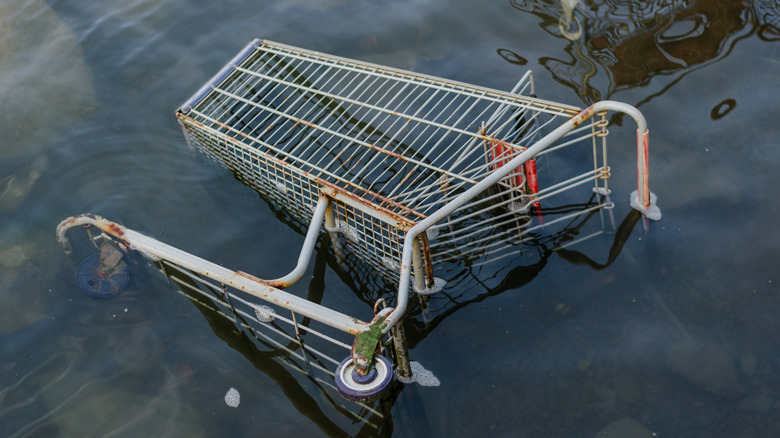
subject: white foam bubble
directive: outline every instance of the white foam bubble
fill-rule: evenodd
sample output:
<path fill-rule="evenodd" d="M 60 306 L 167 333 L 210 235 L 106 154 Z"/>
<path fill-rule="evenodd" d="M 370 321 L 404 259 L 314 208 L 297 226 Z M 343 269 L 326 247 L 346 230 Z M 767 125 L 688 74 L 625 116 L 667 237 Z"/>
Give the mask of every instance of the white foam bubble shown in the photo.
<path fill-rule="evenodd" d="M 650 192 L 650 205 L 647 207 L 645 207 L 639 203 L 638 198 L 638 191 L 634 190 L 630 196 L 630 203 L 631 207 L 643 213 L 649 219 L 656 221 L 660 220 L 662 218 L 662 214 L 660 208 L 656 206 L 657 199 L 656 195 Z"/>
<path fill-rule="evenodd" d="M 419 362 L 411 361 L 410 366 L 412 373 L 410 377 L 406 378 L 399 376 L 396 372 L 396 378 L 403 383 L 409 384 L 415 382 L 426 387 L 433 387 L 440 386 L 440 381 L 432 372 L 424 368 Z"/>
<path fill-rule="evenodd" d="M 240 393 L 235 388 L 231 387 L 226 394 L 224 398 L 227 405 L 234 408 L 240 404 Z"/>
<path fill-rule="evenodd" d="M 275 310 L 270 307 L 265 305 L 261 305 L 254 308 L 256 316 L 259 322 L 264 322 L 266 323 L 272 321 L 275 317 Z"/>

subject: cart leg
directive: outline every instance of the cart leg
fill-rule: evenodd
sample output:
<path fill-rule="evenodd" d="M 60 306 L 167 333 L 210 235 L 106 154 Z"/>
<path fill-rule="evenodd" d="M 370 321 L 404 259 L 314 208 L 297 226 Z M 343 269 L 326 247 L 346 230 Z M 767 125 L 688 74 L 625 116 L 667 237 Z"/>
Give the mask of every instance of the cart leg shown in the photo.
<path fill-rule="evenodd" d="M 336 224 L 334 210 L 333 202 L 330 202 L 325 213 L 325 229 L 329 234 L 333 249 L 335 255 L 339 266 L 343 268 L 344 261 L 342 244 L 339 238 L 339 230 Z"/>
<path fill-rule="evenodd" d="M 333 203 L 329 203 L 329 204 L 325 212 L 325 226 L 327 231 L 337 232 L 335 220 L 335 216 L 333 211 L 334 207 L 333 208 Z"/>
<path fill-rule="evenodd" d="M 419 291 L 423 291 L 426 289 L 425 278 L 425 274 L 423 270 L 423 264 L 421 244 L 419 239 L 415 239 L 413 247 L 412 261 L 413 263 L 414 280 L 415 284 L 414 285 L 415 290 Z"/>
<path fill-rule="evenodd" d="M 399 376 L 403 378 L 410 378 L 412 373 L 410 367 L 408 355 L 408 349 L 406 340 L 405 331 L 403 324 L 403 319 L 400 319 L 395 325 L 392 330 L 393 342 L 396 355 L 397 364 L 397 368 L 396 370 Z"/>

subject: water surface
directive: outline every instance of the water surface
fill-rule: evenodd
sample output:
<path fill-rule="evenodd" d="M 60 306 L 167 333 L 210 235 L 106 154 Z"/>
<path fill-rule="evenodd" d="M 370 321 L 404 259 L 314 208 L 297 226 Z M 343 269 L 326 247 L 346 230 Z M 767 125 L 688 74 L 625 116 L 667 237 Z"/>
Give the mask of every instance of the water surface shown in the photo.
<path fill-rule="evenodd" d="M 94 4 L 36 0 L 9 0 L 0 7 L 0 218 L 0 352 L 0 434 L 4 436 L 297 436 L 384 435 L 407 436 L 617 436 L 772 436 L 780 432 L 780 339 L 776 217 L 780 217 L 777 128 L 780 15 L 773 1 L 579 2 L 572 11 L 556 1 L 407 1 L 373 4 L 348 0 L 264 2 L 105 1 Z M 377 408 L 385 415 L 375 430 L 334 408 L 313 382 L 296 376 L 224 322 L 214 322 L 152 267 L 139 262 L 129 288 L 116 299 L 94 300 L 81 293 L 74 281 L 75 264 L 61 253 L 53 234 L 64 217 L 90 211 L 229 267 L 272 279 L 288 271 L 296 258 L 303 232 L 225 170 L 189 150 L 172 113 L 249 40 L 257 37 L 509 91 L 527 68 L 534 71 L 539 98 L 582 106 L 607 98 L 638 106 L 651 130 L 651 187 L 665 216 L 658 222 L 632 221 L 627 199 L 635 178 L 633 122 L 612 118 L 610 141 L 616 225 L 626 220 L 625 234 L 610 232 L 559 253 L 539 246 L 497 268 L 475 266 L 454 275 L 449 291 L 430 300 L 431 320 L 418 311 L 407 323 L 412 358 L 434 372 L 442 386 L 406 385 Z M 366 291 L 334 269 L 324 248 L 297 291 L 313 291 L 347 307 L 360 307 Z M 223 398 L 231 386 L 241 392 L 241 405 L 229 408 Z M 622 248 L 609 253 L 617 237 Z"/>

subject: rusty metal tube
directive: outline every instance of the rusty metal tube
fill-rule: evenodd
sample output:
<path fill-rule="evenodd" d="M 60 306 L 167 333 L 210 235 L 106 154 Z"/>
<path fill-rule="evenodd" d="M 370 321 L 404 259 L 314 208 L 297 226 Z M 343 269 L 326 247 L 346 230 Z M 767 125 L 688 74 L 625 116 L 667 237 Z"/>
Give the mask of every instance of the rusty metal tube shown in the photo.
<path fill-rule="evenodd" d="M 128 245 L 124 238 L 125 228 L 113 222 L 96 215 L 90 213 L 82 215 L 68 218 L 62 221 L 58 226 L 56 232 L 58 242 L 66 254 L 71 254 L 72 248 L 66 232 L 71 228 L 77 226 L 85 226 L 90 225 L 99 229 L 104 233 L 114 238 L 118 243 L 122 243 L 126 248 Z"/>
<path fill-rule="evenodd" d="M 393 342 L 396 355 L 397 368 L 396 370 L 401 377 L 406 378 L 411 377 L 412 373 L 408 356 L 408 349 L 404 326 L 403 325 L 403 319 L 393 327 L 392 332 Z"/>
<path fill-rule="evenodd" d="M 408 231 L 405 237 L 401 261 L 401 268 L 397 302 L 394 310 L 388 315 L 385 333 L 389 331 L 404 315 L 408 302 L 410 278 L 415 241 L 419 235 L 463 205 L 504 178 L 511 172 L 564 136 L 569 132 L 597 113 L 607 110 L 622 112 L 630 116 L 636 121 L 640 138 L 646 138 L 647 126 L 644 116 L 633 106 L 621 102 L 611 101 L 600 101 L 585 109 L 555 129 L 501 167 L 414 226 Z M 643 145 L 641 157 L 638 159 L 644 171 L 641 181 L 647 183 L 647 160 L 642 158 L 647 156 L 646 149 Z M 649 199 L 640 199 L 641 205 L 645 206 L 649 205 Z M 644 192 L 645 187 L 640 187 L 639 192 L 641 197 Z"/>
<path fill-rule="evenodd" d="M 335 215 L 333 211 L 333 204 L 329 203 L 327 208 L 325 212 L 325 227 L 327 231 L 332 231 L 336 230 L 337 224 L 336 226 Z"/>
<path fill-rule="evenodd" d="M 412 256 L 413 264 L 413 268 L 415 279 L 415 288 L 420 291 L 425 289 L 425 275 L 423 271 L 423 262 L 421 246 L 419 239 L 415 239 L 415 243 L 413 247 L 413 252 Z"/>

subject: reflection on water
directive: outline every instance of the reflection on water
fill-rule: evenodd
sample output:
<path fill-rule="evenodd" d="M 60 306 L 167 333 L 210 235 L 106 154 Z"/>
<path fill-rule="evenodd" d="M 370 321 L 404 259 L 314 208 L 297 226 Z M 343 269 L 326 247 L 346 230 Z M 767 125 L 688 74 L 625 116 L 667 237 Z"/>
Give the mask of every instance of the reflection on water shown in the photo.
<path fill-rule="evenodd" d="M 780 408 L 776 259 L 776 130 L 771 109 L 777 102 L 778 6 L 775 1 L 511 1 L 490 3 L 410 1 L 379 7 L 347 0 L 323 2 L 158 2 L 146 0 L 88 3 L 12 0 L 0 5 L 0 133 L 0 358 L 0 436 L 203 436 L 232 435 L 561 436 L 775 436 Z M 215 312 L 172 292 L 177 288 L 142 259 L 134 262 L 129 288 L 116 299 L 95 301 L 77 291 L 71 265 L 57 247 L 52 230 L 63 217 L 90 210 L 217 261 L 258 273 L 283 271 L 296 256 L 300 227 L 221 170 L 197 160 L 185 146 L 171 112 L 240 46 L 257 36 L 446 76 L 462 73 L 482 84 L 515 76 L 516 68 L 533 68 L 541 82 L 563 84 L 587 102 L 633 95 L 653 127 L 654 179 L 667 216 L 649 231 L 616 199 L 617 229 L 569 247 L 566 242 L 601 228 L 600 216 L 570 226 L 568 234 L 548 234 L 502 265 L 452 265 L 449 288 L 440 295 L 415 300 L 406 324 L 412 357 L 439 379 L 441 386 L 400 385 L 369 415 L 378 428 L 356 420 L 309 378 L 286 366 L 275 351 L 260 345 Z M 392 285 L 360 266 L 342 266 L 330 251 L 322 250 L 300 292 L 358 308 Z M 241 403 L 233 409 L 224 400 L 231 387 L 240 392 Z"/>
<path fill-rule="evenodd" d="M 218 295 L 214 290 L 200 287 L 191 278 L 164 262 L 160 267 L 170 278 L 179 283 L 182 293 L 189 298 L 209 324 L 214 333 L 229 346 L 241 354 L 267 379 L 279 387 L 294 409 L 324 433 L 331 436 L 389 436 L 392 432 L 392 418 L 390 409 L 401 388 L 398 384 L 392 386 L 385 398 L 379 402 L 367 404 L 356 404 L 347 401 L 340 396 L 333 385 L 332 377 L 322 373 L 320 357 L 311 350 L 302 352 L 293 336 L 279 336 L 285 330 L 272 321 L 268 324 L 255 324 L 234 310 L 233 302 Z M 324 257 L 325 251 L 321 251 L 316 259 L 307 299 L 313 302 L 321 302 L 324 286 L 322 282 L 325 268 Z M 317 339 L 307 335 L 312 322 L 308 317 L 298 323 L 304 333 L 298 333 L 298 339 L 304 339 L 307 348 L 319 353 L 324 343 L 317 343 Z"/>
<path fill-rule="evenodd" d="M 608 98 L 621 90 L 646 86 L 656 75 L 674 76 L 676 82 L 683 76 L 703 66 L 709 65 L 728 55 L 736 42 L 757 33 L 762 37 L 778 34 L 779 17 L 776 4 L 771 2 L 734 0 L 717 2 L 680 0 L 673 1 L 629 2 L 608 1 L 600 2 L 553 1 L 529 2 L 518 0 L 511 0 L 512 5 L 519 10 L 537 15 L 543 20 L 543 27 L 547 32 L 560 35 L 573 42 L 565 48 L 570 59 L 541 58 L 539 62 L 547 68 L 558 82 L 574 89 L 583 100 L 589 104 Z M 585 32 L 569 30 L 575 21 Z"/>

